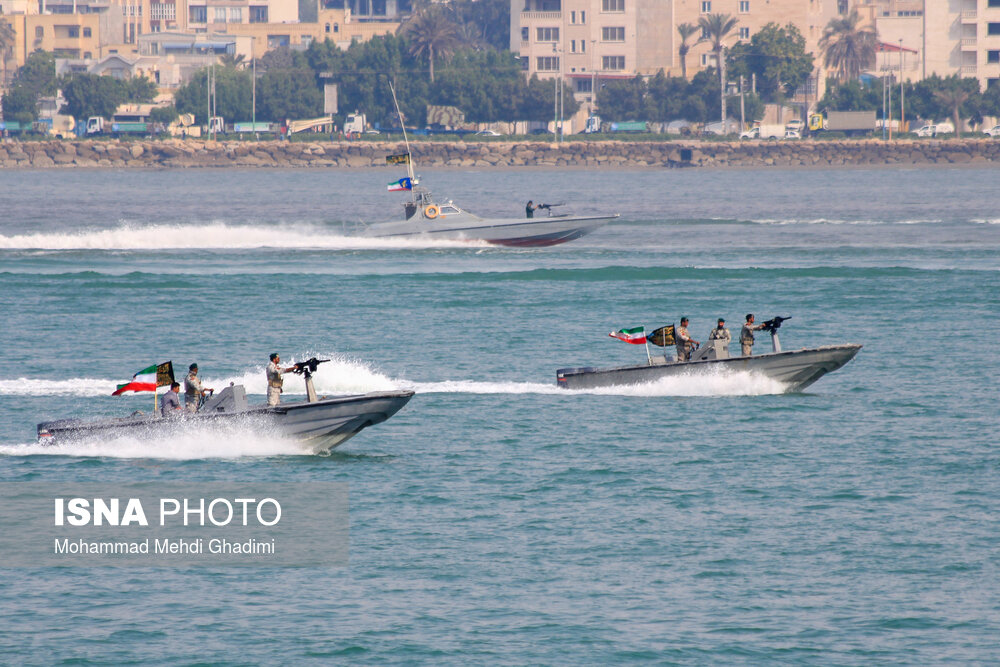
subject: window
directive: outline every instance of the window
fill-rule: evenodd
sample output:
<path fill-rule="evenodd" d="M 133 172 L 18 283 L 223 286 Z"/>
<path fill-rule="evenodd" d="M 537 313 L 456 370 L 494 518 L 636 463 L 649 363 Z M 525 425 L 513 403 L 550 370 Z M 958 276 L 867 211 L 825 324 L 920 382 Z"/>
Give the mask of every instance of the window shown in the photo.
<path fill-rule="evenodd" d="M 704 27 L 702 27 L 701 32 L 701 40 L 706 41 L 710 39 L 709 31 Z"/>
<path fill-rule="evenodd" d="M 339 33 L 339 25 L 338 23 L 334 23 L 333 28 L 333 32 L 336 33 L 334 34 Z"/>
<path fill-rule="evenodd" d="M 43 37 L 44 35 L 44 31 L 43 27 L 39 26 L 35 28 L 35 37 L 39 39 Z"/>
<path fill-rule="evenodd" d="M 602 56 L 602 70 L 625 70 L 625 56 Z"/>
<path fill-rule="evenodd" d="M 204 6 L 191 6 L 189 9 L 189 23 L 207 23 L 207 8 Z"/>
<path fill-rule="evenodd" d="M 750 27 L 740 27 L 738 33 L 740 39 L 750 39 Z"/>
<path fill-rule="evenodd" d="M 249 23 L 268 23 L 268 6 L 249 6 Z"/>
<path fill-rule="evenodd" d="M 987 30 L 987 34 L 991 36 L 1000 35 L 1000 23 L 996 22 L 988 23 Z"/>
<path fill-rule="evenodd" d="M 715 66 L 716 60 L 714 53 L 705 53 L 701 55 L 701 66 L 706 67 Z"/>
<path fill-rule="evenodd" d="M 269 34 L 267 37 L 267 44 L 268 50 L 285 46 L 286 48 L 290 43 L 289 35 L 273 35 Z"/>
<path fill-rule="evenodd" d="M 623 42 L 625 39 L 625 27 L 604 27 L 602 30 L 602 41 L 606 41 Z"/>
<path fill-rule="evenodd" d="M 571 40 L 571 53 L 576 53 L 576 40 Z"/>
<path fill-rule="evenodd" d="M 991 50 L 987 52 L 987 63 L 992 64 L 996 64 L 1000 63 L 1000 50 Z"/>
<path fill-rule="evenodd" d="M 325 31 L 326 33 L 330 33 L 331 29 L 330 25 L 331 24 L 327 23 L 325 25 Z"/>
<path fill-rule="evenodd" d="M 572 24 L 576 24 L 576 11 L 571 11 L 571 19 L 570 23 Z"/>
<path fill-rule="evenodd" d="M 530 29 L 527 27 L 523 27 L 521 30 L 521 40 L 527 42 L 529 39 L 529 33 Z"/>
<path fill-rule="evenodd" d="M 78 26 L 67 26 L 67 37 L 72 38 L 79 38 L 80 30 Z"/>
<path fill-rule="evenodd" d="M 537 57 L 536 62 L 536 69 L 539 71 L 559 71 L 559 57 L 547 56 L 544 57 Z"/>
<path fill-rule="evenodd" d="M 988 0 L 987 7 L 990 8 L 1000 8 L 1000 0 Z"/>
<path fill-rule="evenodd" d="M 581 53 L 586 53 L 586 44 L 585 40 L 580 40 Z"/>
<path fill-rule="evenodd" d="M 238 7 L 231 7 L 230 10 L 229 23 L 242 23 L 242 8 Z"/>
<path fill-rule="evenodd" d="M 703 0 L 701 3 L 701 13 L 711 13 L 711 0 Z"/>
<path fill-rule="evenodd" d="M 214 9 L 214 22 L 219 23 L 226 23 L 226 8 L 222 7 L 218 7 Z"/>
<path fill-rule="evenodd" d="M 739 13 L 749 13 L 750 9 L 750 4 L 749 0 L 740 0 L 738 4 L 738 9 Z"/>
<path fill-rule="evenodd" d="M 837 0 L 837 10 L 839 14 L 847 14 L 849 8 L 849 4 L 848 0 Z"/>
<path fill-rule="evenodd" d="M 529 69 L 529 59 L 527 58 L 520 58 L 521 67 L 522 71 L 528 71 Z"/>
<path fill-rule="evenodd" d="M 580 23 L 585 25 L 586 21 L 586 12 L 581 10 L 580 15 Z"/>
<path fill-rule="evenodd" d="M 625 12 L 624 0 L 602 0 L 602 12 Z"/>
<path fill-rule="evenodd" d="M 592 79 L 587 78 L 585 79 L 577 79 L 575 83 L 575 88 L 576 92 L 581 93 L 587 93 L 592 92 Z"/>
<path fill-rule="evenodd" d="M 539 42 L 555 42 L 559 41 L 559 28 L 536 28 L 536 40 Z"/>

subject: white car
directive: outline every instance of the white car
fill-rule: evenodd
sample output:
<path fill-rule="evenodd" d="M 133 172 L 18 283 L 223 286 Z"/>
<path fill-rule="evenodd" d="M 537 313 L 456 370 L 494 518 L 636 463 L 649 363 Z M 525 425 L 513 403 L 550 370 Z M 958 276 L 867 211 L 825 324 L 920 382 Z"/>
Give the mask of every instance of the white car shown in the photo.
<path fill-rule="evenodd" d="M 932 137 L 936 136 L 937 132 L 937 125 L 924 125 L 915 132 L 918 137 Z"/>
<path fill-rule="evenodd" d="M 786 129 L 784 136 L 784 139 L 787 140 L 801 139 L 801 135 L 799 131 L 790 129 Z"/>
<path fill-rule="evenodd" d="M 993 138 L 1000 138 L 1000 125 L 996 125 L 988 129 L 984 130 L 984 134 L 985 134 Z"/>
<path fill-rule="evenodd" d="M 501 134 L 493 130 L 488 129 L 484 129 L 479 131 L 475 133 L 475 136 L 490 137 L 497 137 L 501 136 Z"/>
<path fill-rule="evenodd" d="M 785 127 L 787 131 L 793 131 L 801 134 L 802 130 L 804 129 L 805 125 L 803 121 L 798 119 L 794 119 L 787 122 Z"/>

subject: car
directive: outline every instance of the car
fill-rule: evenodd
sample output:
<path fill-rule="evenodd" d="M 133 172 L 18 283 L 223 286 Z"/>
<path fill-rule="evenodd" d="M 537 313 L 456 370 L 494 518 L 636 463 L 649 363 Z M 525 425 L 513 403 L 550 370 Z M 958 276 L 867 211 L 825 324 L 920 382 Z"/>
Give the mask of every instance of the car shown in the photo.
<path fill-rule="evenodd" d="M 529 132 L 529 135 L 540 135 L 553 134 L 551 131 L 545 128 L 535 128 Z"/>
<path fill-rule="evenodd" d="M 936 136 L 937 132 L 937 125 L 925 125 L 916 130 L 915 134 L 919 137 L 932 137 Z"/>
<path fill-rule="evenodd" d="M 484 129 L 479 131 L 475 133 L 475 136 L 488 137 L 497 137 L 501 136 L 501 134 L 493 130 L 488 129 Z"/>
<path fill-rule="evenodd" d="M 790 129 L 786 129 L 783 139 L 788 140 L 801 139 L 801 135 L 799 131 Z"/>
<path fill-rule="evenodd" d="M 984 134 L 985 134 L 993 138 L 1000 138 L 1000 125 L 996 125 L 988 129 L 984 130 Z"/>
<path fill-rule="evenodd" d="M 801 134 L 804 128 L 804 122 L 799 119 L 792 119 L 786 123 L 785 127 L 787 131 L 793 131 L 797 132 Z"/>
<path fill-rule="evenodd" d="M 364 131 L 364 134 L 373 135 L 377 135 L 381 134 L 379 130 L 377 129 L 369 129 Z"/>

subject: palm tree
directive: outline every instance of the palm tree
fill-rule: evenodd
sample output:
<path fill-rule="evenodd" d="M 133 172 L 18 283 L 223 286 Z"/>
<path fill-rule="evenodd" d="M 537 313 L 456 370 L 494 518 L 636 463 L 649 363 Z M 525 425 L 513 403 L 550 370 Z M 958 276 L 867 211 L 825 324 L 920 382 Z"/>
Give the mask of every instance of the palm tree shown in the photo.
<path fill-rule="evenodd" d="M 245 68 L 246 64 L 244 54 L 234 54 L 226 53 L 221 56 L 219 60 L 220 64 L 224 67 L 239 69 Z"/>
<path fill-rule="evenodd" d="M 0 60 L 2 60 L 3 77 L 0 81 L 0 88 L 6 89 L 8 81 L 7 70 L 7 58 L 11 55 L 16 43 L 16 35 L 11 24 L 4 21 L 0 21 Z"/>
<path fill-rule="evenodd" d="M 819 46 L 824 52 L 825 66 L 833 70 L 838 81 L 856 80 L 860 75 L 862 70 L 875 67 L 876 49 L 878 41 L 877 33 L 874 28 L 860 26 L 862 18 L 855 9 L 846 17 L 831 19 L 824 30 Z"/>
<path fill-rule="evenodd" d="M 452 54 L 461 41 L 461 35 L 457 24 L 448 16 L 444 7 L 438 4 L 431 4 L 423 7 L 415 13 L 411 17 L 402 27 L 400 31 L 409 41 L 411 55 L 420 56 L 426 53 L 429 61 L 429 71 L 430 81 L 434 82 L 434 56 L 446 57 Z"/>
<path fill-rule="evenodd" d="M 951 86 L 942 90 L 938 90 L 934 91 L 935 97 L 944 105 L 952 110 L 955 136 L 957 139 L 960 135 L 961 129 L 961 107 L 968 101 L 971 96 L 970 92 L 957 86 Z"/>
<path fill-rule="evenodd" d="M 686 41 L 699 30 L 699 27 L 689 23 L 682 23 L 677 26 L 677 30 L 681 38 L 681 42 L 678 51 L 680 57 L 682 70 L 682 78 L 687 79 L 686 59 L 691 47 Z"/>
<path fill-rule="evenodd" d="M 721 111 L 722 121 L 725 126 L 726 119 L 725 66 L 723 54 L 724 46 L 724 39 L 734 30 L 738 23 L 737 19 L 727 14 L 715 13 L 700 18 L 698 23 L 702 33 L 701 41 L 708 41 L 712 46 L 712 51 L 716 57 L 716 63 L 719 71 L 721 94 Z"/>

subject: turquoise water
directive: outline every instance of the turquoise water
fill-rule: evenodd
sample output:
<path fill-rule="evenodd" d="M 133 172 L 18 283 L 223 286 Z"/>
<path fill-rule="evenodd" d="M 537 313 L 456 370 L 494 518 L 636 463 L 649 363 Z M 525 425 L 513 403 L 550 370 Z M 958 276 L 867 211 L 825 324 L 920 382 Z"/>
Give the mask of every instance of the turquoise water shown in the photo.
<path fill-rule="evenodd" d="M 337 569 L 5 569 L 0 580 L 0 647 L 8 662 L 272 664 L 277 663 L 809 663 L 832 664 L 994 662 L 1000 633 L 1000 480 L 996 322 L 1000 309 L 1000 210 L 994 169 L 779 171 L 436 171 L 423 174 L 436 193 L 484 215 L 516 214 L 528 199 L 566 203 L 578 211 L 618 211 L 622 219 L 578 241 L 551 249 L 517 250 L 444 243 L 357 241 L 342 235 L 351 224 L 394 217 L 402 195 L 384 192 L 393 171 L 11 171 L 0 190 L 0 481 L 194 481 L 349 482 L 350 566 Z M 363 432 L 326 459 L 305 455 L 300 446 L 245 431 L 153 441 L 130 439 L 42 448 L 33 443 L 35 422 L 63 416 L 118 415 L 150 407 L 149 396 L 111 398 L 112 386 L 153 361 L 198 362 L 208 387 L 241 380 L 256 400 L 263 400 L 263 367 L 272 349 L 286 358 L 332 357 L 316 376 L 321 394 L 412 387 L 418 395 L 393 419 Z M 853 341 L 865 347 L 852 363 L 797 395 L 759 376 L 732 375 L 586 393 L 556 389 L 556 367 L 637 363 L 644 350 L 609 339 L 609 331 L 643 324 L 649 329 L 688 316 L 700 341 L 720 315 L 735 329 L 745 312 L 793 317 L 781 331 L 785 349 Z"/>

